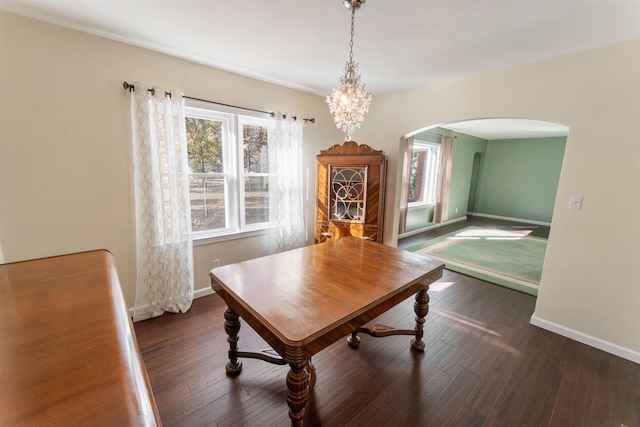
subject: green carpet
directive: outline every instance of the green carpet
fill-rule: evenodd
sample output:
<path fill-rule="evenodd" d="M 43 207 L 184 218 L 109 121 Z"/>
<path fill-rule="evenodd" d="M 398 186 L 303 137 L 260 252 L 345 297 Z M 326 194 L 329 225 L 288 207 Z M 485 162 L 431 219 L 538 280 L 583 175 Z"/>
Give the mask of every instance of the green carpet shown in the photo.
<path fill-rule="evenodd" d="M 490 282 L 533 295 L 537 295 L 547 241 L 547 239 L 527 236 L 527 231 L 520 229 L 488 229 L 476 227 L 468 227 L 461 230 L 406 248 L 406 250 L 434 257 L 443 261 L 447 269 L 458 272 Z"/>

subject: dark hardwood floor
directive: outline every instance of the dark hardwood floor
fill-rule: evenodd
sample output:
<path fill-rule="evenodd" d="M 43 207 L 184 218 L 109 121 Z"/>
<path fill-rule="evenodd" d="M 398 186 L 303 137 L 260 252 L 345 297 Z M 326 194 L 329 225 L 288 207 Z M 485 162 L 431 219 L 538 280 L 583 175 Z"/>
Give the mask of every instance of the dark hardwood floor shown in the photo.
<path fill-rule="evenodd" d="M 408 336 L 377 338 L 362 334 L 360 347 L 354 351 L 342 340 L 314 356 L 317 380 L 305 420 L 307 426 L 596 426 L 640 427 L 640 365 L 581 344 L 528 324 L 536 302 L 534 297 L 445 270 L 444 278 L 432 285 L 430 309 L 425 326 L 426 351 L 422 354 L 411 351 Z M 224 303 L 216 294 L 196 299 L 187 314 L 169 314 L 135 324 L 136 334 L 164 426 L 288 426 L 289 421 L 285 399 L 285 377 L 288 367 L 272 365 L 259 360 L 243 359 L 243 373 L 235 378 L 226 377 L 227 345 L 223 324 Z M 405 327 L 413 327 L 413 299 L 409 298 L 377 319 L 376 323 Z M 268 348 L 253 330 L 243 323 L 239 343 L 241 349 L 251 350 Z"/>
<path fill-rule="evenodd" d="M 406 248 L 424 241 L 441 236 L 448 233 L 470 226 L 486 228 L 494 228 L 502 230 L 515 229 L 513 228 L 530 230 L 530 236 L 537 237 L 548 238 L 550 230 L 550 226 L 541 225 L 537 225 L 520 222 L 475 216 L 467 216 L 466 221 L 461 221 L 445 225 L 400 239 L 398 243 L 398 248 Z"/>

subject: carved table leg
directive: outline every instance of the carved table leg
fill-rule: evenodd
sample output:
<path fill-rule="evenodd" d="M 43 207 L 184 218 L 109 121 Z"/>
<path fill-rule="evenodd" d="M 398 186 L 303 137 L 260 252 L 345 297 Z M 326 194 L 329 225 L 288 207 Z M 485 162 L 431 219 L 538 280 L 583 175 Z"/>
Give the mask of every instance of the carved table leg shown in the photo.
<path fill-rule="evenodd" d="M 237 343 L 239 338 L 238 334 L 241 325 L 239 315 L 231 308 L 228 306 L 224 314 L 225 322 L 224 324 L 225 330 L 228 336 L 227 340 L 229 343 L 229 361 L 226 366 L 226 371 L 228 375 L 235 376 L 241 372 L 242 366 L 242 362 L 237 357 L 237 353 L 238 347 Z"/>
<path fill-rule="evenodd" d="M 286 359 L 289 363 L 290 369 L 287 375 L 286 380 L 287 389 L 286 394 L 287 403 L 289 407 L 289 415 L 293 426 L 301 426 L 303 421 L 306 406 L 308 402 L 310 391 L 310 383 L 315 381 L 315 371 L 312 366 L 308 366 L 309 360 L 304 358 L 304 350 L 301 348 L 295 348 L 285 347 Z"/>
<path fill-rule="evenodd" d="M 415 338 L 411 342 L 412 348 L 418 351 L 424 351 L 425 344 L 422 340 L 424 332 L 423 331 L 424 322 L 429 309 L 429 297 L 427 291 L 428 288 L 419 291 L 416 293 L 414 307 L 414 311 L 416 315 Z"/>
<path fill-rule="evenodd" d="M 308 382 L 309 394 L 311 393 L 315 385 L 316 379 L 316 372 L 315 367 L 312 363 L 311 358 L 310 358 L 305 369 L 308 375 Z"/>

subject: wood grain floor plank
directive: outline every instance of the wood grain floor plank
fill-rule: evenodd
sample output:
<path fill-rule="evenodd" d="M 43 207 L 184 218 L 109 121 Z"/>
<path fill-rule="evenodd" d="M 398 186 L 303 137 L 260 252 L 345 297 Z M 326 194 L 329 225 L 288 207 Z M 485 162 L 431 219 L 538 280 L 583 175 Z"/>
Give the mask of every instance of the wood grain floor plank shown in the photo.
<path fill-rule="evenodd" d="M 546 426 L 557 425 L 595 427 L 640 427 L 640 365 L 622 359 L 530 325 L 529 321 L 535 305 L 535 297 L 446 271 L 443 278 L 432 286 L 430 308 L 425 325 L 425 353 L 411 351 L 407 336 L 379 338 L 363 335 L 360 348 L 353 350 L 342 340 L 313 356 L 318 376 L 305 420 L 307 426 L 480 426 Z M 223 325 L 224 303 L 216 294 L 196 299 L 187 314 L 171 314 L 134 324 L 135 330 L 164 426 L 289 426 L 284 392 L 287 367 L 268 364 L 260 360 L 243 359 L 243 372 L 233 379 L 225 374 L 228 347 Z M 413 327 L 413 298 L 409 298 L 373 322 Z M 240 335 L 240 347 L 246 350 L 259 350 L 267 346 L 253 330 L 243 323 Z"/>
<path fill-rule="evenodd" d="M 589 377 L 588 372 L 593 366 L 592 360 L 587 346 L 576 343 L 567 352 L 568 358 L 566 367 L 561 379 L 551 420 L 550 425 L 560 427 L 575 423 L 579 425 L 583 425 L 586 411 L 587 395 L 589 384 Z"/>
<path fill-rule="evenodd" d="M 530 426 L 547 426 L 550 422 L 558 395 L 560 385 L 566 365 L 559 357 L 551 353 L 544 358 L 544 362 L 533 383 L 528 397 L 522 412 L 520 420 Z"/>
<path fill-rule="evenodd" d="M 520 424 L 520 417 L 530 392 L 532 386 L 524 382 L 513 376 L 509 375 L 485 421 L 484 427 L 501 427 Z"/>
<path fill-rule="evenodd" d="M 467 397 L 476 386 L 480 379 L 478 375 L 466 369 L 461 369 L 452 379 L 448 385 L 438 397 L 434 403 L 433 408 L 435 415 L 431 423 L 434 425 L 451 425 L 453 419 L 455 418 Z"/>
<path fill-rule="evenodd" d="M 457 413 L 453 419 L 449 424 L 452 426 L 479 427 L 483 427 L 486 417 L 474 409 L 466 405 L 462 405 L 462 406 Z"/>

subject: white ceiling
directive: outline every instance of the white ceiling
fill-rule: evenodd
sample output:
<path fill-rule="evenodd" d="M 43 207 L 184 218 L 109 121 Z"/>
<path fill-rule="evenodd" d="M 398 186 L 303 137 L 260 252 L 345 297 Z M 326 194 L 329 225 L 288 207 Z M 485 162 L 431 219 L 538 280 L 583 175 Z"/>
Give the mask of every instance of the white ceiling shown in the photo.
<path fill-rule="evenodd" d="M 354 57 L 369 91 L 375 95 L 396 91 L 500 68 L 640 38 L 640 0 L 368 0 L 356 13 L 355 24 Z M 347 59 L 350 28 L 350 13 L 338 0 L 0 0 L 1 9 L 205 64 L 262 80 L 326 96 L 336 83 Z"/>
<path fill-rule="evenodd" d="M 567 136 L 569 129 L 566 125 L 545 121 L 526 119 L 506 118 L 494 119 L 481 119 L 465 121 L 442 125 L 441 127 L 461 133 L 470 135 L 489 140 L 536 138 L 548 137 Z"/>

